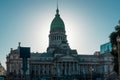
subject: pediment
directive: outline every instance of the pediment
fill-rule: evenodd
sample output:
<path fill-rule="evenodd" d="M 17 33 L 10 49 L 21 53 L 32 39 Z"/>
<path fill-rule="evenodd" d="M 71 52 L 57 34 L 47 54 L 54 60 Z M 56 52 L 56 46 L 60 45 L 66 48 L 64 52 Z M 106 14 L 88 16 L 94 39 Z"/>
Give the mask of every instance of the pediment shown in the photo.
<path fill-rule="evenodd" d="M 63 58 L 64 59 L 65 58 L 72 59 L 76 57 L 69 55 L 65 55 L 59 58 Z"/>
<path fill-rule="evenodd" d="M 76 56 L 71 55 L 69 54 L 65 54 L 67 55 L 63 55 L 56 58 L 55 60 L 60 61 L 79 61 L 78 57 Z"/>

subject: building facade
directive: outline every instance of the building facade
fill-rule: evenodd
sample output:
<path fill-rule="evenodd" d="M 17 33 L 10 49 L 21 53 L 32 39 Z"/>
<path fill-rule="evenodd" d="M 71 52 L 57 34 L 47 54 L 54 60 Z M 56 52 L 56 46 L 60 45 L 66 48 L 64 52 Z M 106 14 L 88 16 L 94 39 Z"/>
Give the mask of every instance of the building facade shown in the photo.
<path fill-rule="evenodd" d="M 100 54 L 103 54 L 107 51 L 112 51 L 112 45 L 109 41 L 108 43 L 102 44 L 100 47 Z"/>
<path fill-rule="evenodd" d="M 112 58 L 113 58 L 109 51 L 104 54 L 94 55 L 82 55 L 78 54 L 77 50 L 73 49 L 71 49 L 68 43 L 66 34 L 65 27 L 64 23 L 60 16 L 59 11 L 57 8 L 55 17 L 53 20 L 50 27 L 49 41 L 49 45 L 46 52 L 44 53 L 31 53 L 31 57 L 28 60 L 28 67 L 27 74 L 29 79 L 36 80 L 42 80 L 40 79 L 49 80 L 72 80 L 76 79 L 81 80 L 90 80 L 88 79 L 97 80 L 95 79 L 100 78 L 102 79 L 107 75 L 109 74 L 111 69 L 112 63 Z M 13 50 L 12 47 L 10 52 L 6 58 L 7 60 L 6 65 L 7 63 L 7 75 L 11 77 L 9 78 L 23 78 L 22 64 L 22 60 L 23 59 L 19 58 L 20 52 L 19 54 L 20 43 L 18 47 L 18 48 Z"/>
<path fill-rule="evenodd" d="M 0 76 L 5 76 L 6 75 L 6 71 L 4 67 L 3 67 L 1 63 L 0 64 Z"/>

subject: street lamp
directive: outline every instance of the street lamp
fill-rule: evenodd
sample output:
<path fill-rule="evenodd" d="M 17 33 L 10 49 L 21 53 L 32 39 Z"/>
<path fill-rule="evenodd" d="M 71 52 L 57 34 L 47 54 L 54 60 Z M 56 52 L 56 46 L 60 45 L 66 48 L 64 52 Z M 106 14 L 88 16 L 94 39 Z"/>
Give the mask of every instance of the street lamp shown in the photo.
<path fill-rule="evenodd" d="M 118 65 L 119 77 L 120 79 L 120 36 L 118 35 L 116 39 L 117 43 L 117 47 L 118 57 Z"/>

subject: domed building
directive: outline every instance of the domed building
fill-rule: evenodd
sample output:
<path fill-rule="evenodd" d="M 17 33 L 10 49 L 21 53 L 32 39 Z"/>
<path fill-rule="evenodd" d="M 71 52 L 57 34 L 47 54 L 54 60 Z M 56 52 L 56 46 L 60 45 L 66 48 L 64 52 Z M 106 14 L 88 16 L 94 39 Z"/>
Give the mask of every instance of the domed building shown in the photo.
<path fill-rule="evenodd" d="M 96 80 L 97 78 L 101 78 L 101 80 L 108 74 L 110 73 L 112 62 L 112 57 L 109 51 L 104 54 L 99 55 L 82 55 L 78 54 L 77 50 L 73 49 L 71 49 L 68 42 L 66 33 L 65 29 L 65 25 L 59 14 L 59 9 L 57 8 L 55 17 L 54 18 L 51 24 L 50 29 L 49 40 L 49 44 L 45 53 L 33 53 L 29 54 L 32 56 L 28 59 L 28 67 L 27 74 L 27 78 L 34 80 L 42 80 L 40 79 L 49 80 L 75 80 L 73 79 L 80 80 L 91 80 L 89 79 Z M 11 75 L 9 74 L 13 73 L 14 78 L 23 78 L 22 63 L 22 59 L 18 57 L 20 56 L 19 49 L 21 47 L 20 44 L 19 44 L 18 48 L 14 50 L 12 48 L 11 50 L 7 57 L 7 75 Z"/>
<path fill-rule="evenodd" d="M 70 50 L 69 46 L 67 42 L 67 37 L 65 33 L 66 33 L 65 28 L 65 27 L 64 23 L 59 14 L 59 10 L 57 8 L 55 18 L 53 20 L 50 27 L 49 41 L 49 45 L 47 49 L 48 54 L 49 53 L 53 53 L 54 52 L 59 48 L 60 49 L 64 49 L 62 50 L 66 49 L 64 50 Z"/>

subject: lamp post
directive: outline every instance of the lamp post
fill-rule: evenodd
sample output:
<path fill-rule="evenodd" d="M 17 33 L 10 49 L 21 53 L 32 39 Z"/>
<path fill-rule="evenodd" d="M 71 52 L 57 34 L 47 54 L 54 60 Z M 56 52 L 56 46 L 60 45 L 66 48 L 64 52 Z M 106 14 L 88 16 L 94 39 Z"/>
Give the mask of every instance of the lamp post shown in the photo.
<path fill-rule="evenodd" d="M 120 77 L 120 36 L 118 35 L 116 39 L 117 43 L 117 47 L 118 57 L 118 67 L 119 79 Z"/>

